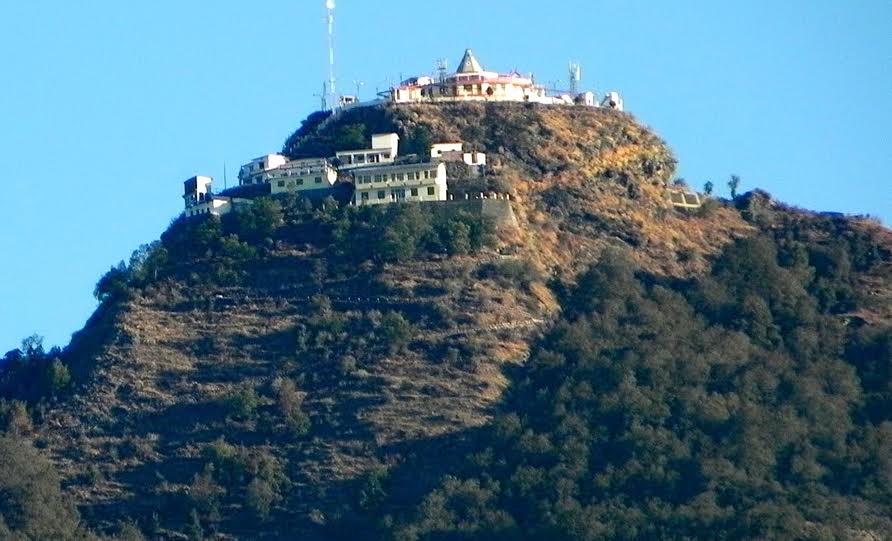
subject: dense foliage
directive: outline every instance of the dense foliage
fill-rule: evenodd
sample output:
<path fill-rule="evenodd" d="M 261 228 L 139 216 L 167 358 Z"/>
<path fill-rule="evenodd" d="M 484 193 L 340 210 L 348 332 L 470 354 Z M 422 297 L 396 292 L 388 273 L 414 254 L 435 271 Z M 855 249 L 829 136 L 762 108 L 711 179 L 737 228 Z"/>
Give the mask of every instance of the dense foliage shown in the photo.
<path fill-rule="evenodd" d="M 60 480 L 51 463 L 41 456 L 25 442 L 8 437 L 0 437 L 0 539 L 9 540 L 36 541 L 52 539 L 62 541 L 87 538 L 85 533 L 80 530 L 78 515 L 73 506 L 64 499 L 60 487 Z"/>
<path fill-rule="evenodd" d="M 845 279 L 836 266 L 801 255 L 815 249 L 798 242 L 758 238 L 737 243 L 715 265 L 712 274 L 690 283 L 670 284 L 636 273 L 636 267 L 621 253 L 611 253 L 585 275 L 565 298 L 563 318 L 542 341 L 510 391 L 505 408 L 468 461 L 466 471 L 449 479 L 426 497 L 413 518 L 395 529 L 395 539 L 835 539 L 856 537 L 857 531 L 892 532 L 888 511 L 892 502 L 892 361 L 892 330 L 866 332 L 846 327 L 831 313 L 840 303 L 827 301 L 826 291 L 846 290 Z M 831 251 L 841 250 L 837 263 L 852 257 L 847 248 L 838 243 Z"/>
<path fill-rule="evenodd" d="M 494 229 L 491 221 L 465 213 L 441 214 L 415 204 L 351 207 L 343 207 L 330 198 L 314 206 L 308 200 L 295 196 L 276 198 L 260 198 L 247 210 L 227 215 L 221 219 L 211 216 L 205 219 L 180 219 L 163 235 L 161 247 L 172 261 L 181 263 L 210 258 L 218 264 L 254 260 L 277 241 L 293 245 L 310 245 L 328 251 L 331 261 L 357 263 L 368 261 L 379 263 L 403 262 L 426 255 L 438 254 L 461 255 L 475 252 L 494 243 Z"/>

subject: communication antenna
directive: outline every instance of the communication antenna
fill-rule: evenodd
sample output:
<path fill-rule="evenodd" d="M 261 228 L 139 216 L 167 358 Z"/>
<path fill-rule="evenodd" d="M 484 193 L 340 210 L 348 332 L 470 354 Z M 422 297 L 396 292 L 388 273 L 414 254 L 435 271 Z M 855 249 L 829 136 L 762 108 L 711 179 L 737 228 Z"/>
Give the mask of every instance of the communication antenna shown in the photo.
<path fill-rule="evenodd" d="M 334 20 L 335 0 L 325 0 L 325 7 L 327 14 L 327 27 L 328 41 L 329 57 L 328 61 L 329 65 L 329 75 L 327 83 L 326 101 L 329 109 L 334 109 L 337 103 L 336 94 L 335 61 L 335 49 Z"/>
<path fill-rule="evenodd" d="M 327 93 L 328 83 L 323 81 L 322 85 L 322 89 L 321 93 L 316 93 L 312 95 L 320 99 L 321 108 L 320 111 L 327 111 L 327 100 L 328 96 Z"/>
<path fill-rule="evenodd" d="M 579 94 L 579 88 L 581 80 L 581 65 L 577 62 L 573 62 L 571 61 L 569 65 L 569 75 L 570 89 L 571 93 L 575 94 Z"/>
<path fill-rule="evenodd" d="M 436 70 L 438 74 L 439 82 L 442 83 L 444 82 L 447 74 L 448 66 L 448 58 L 439 58 L 436 63 Z"/>

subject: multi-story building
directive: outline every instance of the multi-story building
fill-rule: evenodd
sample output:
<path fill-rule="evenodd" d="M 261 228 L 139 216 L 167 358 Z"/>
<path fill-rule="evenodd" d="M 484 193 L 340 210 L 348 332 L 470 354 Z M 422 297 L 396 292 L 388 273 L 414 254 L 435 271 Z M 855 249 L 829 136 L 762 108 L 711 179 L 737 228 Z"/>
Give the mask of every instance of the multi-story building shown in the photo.
<path fill-rule="evenodd" d="M 239 175 L 240 185 L 245 185 L 260 184 L 268 182 L 268 172 L 276 169 L 288 163 L 288 158 L 280 154 L 268 154 L 253 160 L 241 168 Z"/>
<path fill-rule="evenodd" d="M 358 168 L 350 172 L 355 187 L 353 204 L 359 206 L 383 204 L 397 202 L 447 201 L 447 182 L 446 167 L 444 163 L 416 163 L 418 164 L 392 165 Z"/>
<path fill-rule="evenodd" d="M 274 194 L 290 192 L 300 192 L 330 188 L 337 180 L 339 172 L 326 160 L 320 160 L 313 162 L 309 160 L 292 161 L 281 167 L 267 173 L 270 186 L 270 193 Z"/>
<path fill-rule="evenodd" d="M 372 135 L 372 149 L 352 150 L 342 151 L 336 152 L 336 161 L 340 170 L 348 170 L 360 167 L 367 167 L 382 164 L 393 163 L 398 155 L 399 139 L 399 135 L 395 133 L 388 133 L 384 134 L 376 134 Z"/>

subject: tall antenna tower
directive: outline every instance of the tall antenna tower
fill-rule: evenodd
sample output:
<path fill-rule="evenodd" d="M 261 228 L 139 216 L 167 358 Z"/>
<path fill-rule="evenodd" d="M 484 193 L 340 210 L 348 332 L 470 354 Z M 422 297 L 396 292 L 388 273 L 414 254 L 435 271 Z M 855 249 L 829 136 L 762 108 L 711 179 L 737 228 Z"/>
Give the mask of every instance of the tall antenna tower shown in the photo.
<path fill-rule="evenodd" d="M 581 65 L 577 62 L 570 62 L 569 67 L 569 75 L 570 89 L 571 93 L 575 94 L 579 94 L 579 88 L 581 80 Z"/>
<path fill-rule="evenodd" d="M 438 75 L 438 79 L 440 83 L 444 82 L 446 77 L 448 66 L 448 58 L 439 58 L 436 63 L 436 68 Z"/>
<path fill-rule="evenodd" d="M 337 97 L 335 71 L 335 49 L 334 20 L 335 0 L 325 0 L 325 8 L 327 12 L 327 29 L 329 57 L 328 61 L 329 65 L 329 70 L 325 100 L 328 108 L 333 110 L 337 104 Z"/>

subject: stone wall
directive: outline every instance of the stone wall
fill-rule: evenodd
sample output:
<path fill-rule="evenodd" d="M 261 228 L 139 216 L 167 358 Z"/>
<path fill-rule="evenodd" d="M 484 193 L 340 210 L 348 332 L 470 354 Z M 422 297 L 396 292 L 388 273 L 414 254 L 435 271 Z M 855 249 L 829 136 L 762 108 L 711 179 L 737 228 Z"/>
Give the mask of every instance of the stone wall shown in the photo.
<path fill-rule="evenodd" d="M 502 199 L 495 197 L 422 203 L 426 209 L 447 217 L 461 212 L 465 212 L 473 216 L 484 217 L 492 219 L 495 226 L 499 228 L 509 228 L 518 226 L 517 220 L 510 202 L 505 195 Z"/>

